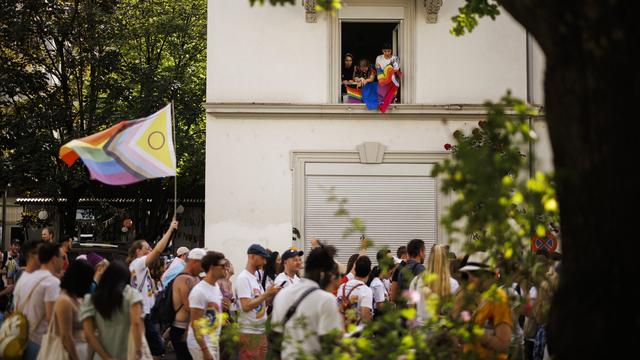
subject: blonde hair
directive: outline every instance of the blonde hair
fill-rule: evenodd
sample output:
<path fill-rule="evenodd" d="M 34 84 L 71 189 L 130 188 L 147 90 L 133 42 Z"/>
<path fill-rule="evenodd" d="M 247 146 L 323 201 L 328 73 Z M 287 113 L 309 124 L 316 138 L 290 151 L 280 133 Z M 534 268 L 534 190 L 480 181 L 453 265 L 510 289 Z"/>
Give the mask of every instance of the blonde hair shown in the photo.
<path fill-rule="evenodd" d="M 435 279 L 431 282 L 428 285 L 432 292 L 441 297 L 448 296 L 451 294 L 450 277 L 451 279 L 448 253 L 448 249 L 445 245 L 439 244 L 434 244 L 431 249 L 428 260 L 426 272 L 432 274 L 436 275 Z"/>

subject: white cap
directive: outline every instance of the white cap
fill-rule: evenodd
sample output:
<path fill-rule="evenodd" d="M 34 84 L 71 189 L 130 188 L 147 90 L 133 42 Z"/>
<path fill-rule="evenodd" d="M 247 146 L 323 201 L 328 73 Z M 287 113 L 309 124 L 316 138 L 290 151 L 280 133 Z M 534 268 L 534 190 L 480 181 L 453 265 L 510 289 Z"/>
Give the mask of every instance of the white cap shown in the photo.
<path fill-rule="evenodd" d="M 179 247 L 176 252 L 176 256 L 181 256 L 189 252 L 189 249 L 186 247 Z"/>
<path fill-rule="evenodd" d="M 200 248 L 195 248 L 191 250 L 190 250 L 188 255 L 187 258 L 187 259 L 198 260 L 202 260 L 202 259 L 207 253 L 204 249 Z"/>

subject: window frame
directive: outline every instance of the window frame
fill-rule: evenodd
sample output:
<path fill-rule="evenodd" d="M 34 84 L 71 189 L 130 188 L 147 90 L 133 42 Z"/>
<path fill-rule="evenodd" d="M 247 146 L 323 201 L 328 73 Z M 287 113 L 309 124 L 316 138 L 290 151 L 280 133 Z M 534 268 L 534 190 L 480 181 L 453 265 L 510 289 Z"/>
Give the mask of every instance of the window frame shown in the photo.
<path fill-rule="evenodd" d="M 400 90 L 402 98 L 400 104 L 415 104 L 415 27 L 416 7 L 415 2 L 410 0 L 404 1 L 400 0 L 383 3 L 372 1 L 359 1 L 354 4 L 350 3 L 335 16 L 329 17 L 329 74 L 328 99 L 330 104 L 340 104 L 340 91 L 342 59 L 342 22 L 366 22 L 370 23 L 381 22 L 399 22 L 399 33 L 398 45 L 400 50 L 398 55 L 400 59 L 401 67 L 406 75 L 403 78 Z"/>

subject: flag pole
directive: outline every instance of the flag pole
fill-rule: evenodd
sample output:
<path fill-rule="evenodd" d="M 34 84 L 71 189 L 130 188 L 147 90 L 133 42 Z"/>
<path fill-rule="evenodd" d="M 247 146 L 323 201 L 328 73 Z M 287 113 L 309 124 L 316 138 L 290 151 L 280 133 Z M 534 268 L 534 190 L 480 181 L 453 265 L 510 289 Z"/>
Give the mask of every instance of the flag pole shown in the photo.
<path fill-rule="evenodd" d="M 173 136 L 174 148 L 174 152 L 176 155 L 176 174 L 174 177 L 174 210 L 173 215 L 176 216 L 177 204 L 177 146 L 176 131 L 175 129 L 176 127 L 174 102 L 172 99 L 171 104 L 172 126 Z"/>

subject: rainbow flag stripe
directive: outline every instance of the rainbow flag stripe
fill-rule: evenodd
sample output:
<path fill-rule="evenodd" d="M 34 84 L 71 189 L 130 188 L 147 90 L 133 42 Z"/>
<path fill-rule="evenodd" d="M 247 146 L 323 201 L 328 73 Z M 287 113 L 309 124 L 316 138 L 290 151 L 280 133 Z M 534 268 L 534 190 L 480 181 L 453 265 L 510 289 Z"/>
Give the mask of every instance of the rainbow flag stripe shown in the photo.
<path fill-rule="evenodd" d="M 347 86 L 346 85 L 347 93 L 348 97 L 349 95 L 349 99 L 353 99 L 355 100 L 362 101 L 362 94 L 360 89 L 355 87 Z"/>
<path fill-rule="evenodd" d="M 383 69 L 377 69 L 377 77 L 379 86 L 384 86 L 393 82 L 397 86 L 399 86 L 397 76 L 401 76 L 401 72 L 398 70 L 394 70 L 393 66 L 388 65 Z"/>
<path fill-rule="evenodd" d="M 111 127 L 98 133 L 83 138 L 72 140 L 61 147 L 59 153 L 60 158 L 70 167 L 80 158 L 88 169 L 92 179 L 111 185 L 125 185 L 135 183 L 145 179 L 169 176 L 176 176 L 176 165 L 174 148 L 171 129 L 171 106 L 169 105 L 147 118 L 129 121 L 122 121 Z"/>

